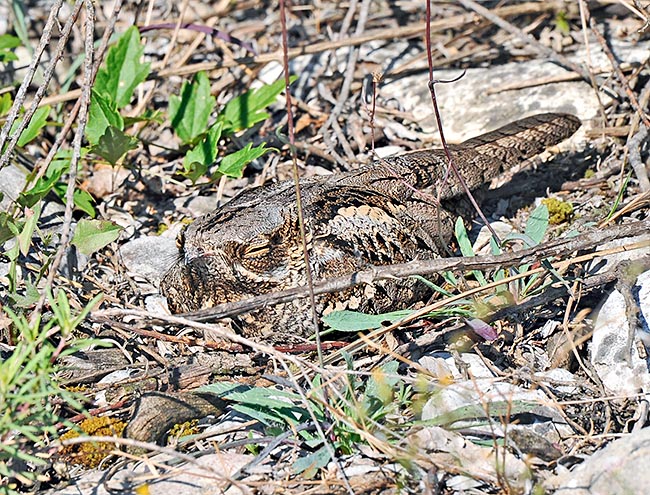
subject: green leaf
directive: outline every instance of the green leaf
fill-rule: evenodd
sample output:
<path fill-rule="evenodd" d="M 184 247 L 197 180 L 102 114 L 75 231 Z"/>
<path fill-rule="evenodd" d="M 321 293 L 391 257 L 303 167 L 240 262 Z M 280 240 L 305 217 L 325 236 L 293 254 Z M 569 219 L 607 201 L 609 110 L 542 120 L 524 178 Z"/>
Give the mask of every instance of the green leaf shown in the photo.
<path fill-rule="evenodd" d="M 107 55 L 105 65 L 98 71 L 95 84 L 96 91 L 113 101 L 118 109 L 124 107 L 130 103 L 135 88 L 146 79 L 150 71 L 150 64 L 140 62 L 145 49 L 140 42 L 140 34 L 136 27 L 132 26 L 123 33 L 116 45 L 110 48 Z"/>
<path fill-rule="evenodd" d="M 78 248 L 80 252 L 88 256 L 109 244 L 117 239 L 122 228 L 112 222 L 104 220 L 94 220 L 81 219 L 78 223 L 73 238 L 72 243 Z"/>
<path fill-rule="evenodd" d="M 538 245 L 543 239 L 548 227 L 549 221 L 549 212 L 547 206 L 541 203 L 531 214 L 526 224 L 525 233 L 534 243 L 532 247 Z"/>
<path fill-rule="evenodd" d="M 113 165 L 116 165 L 121 158 L 130 150 L 135 149 L 138 141 L 134 138 L 126 134 L 119 129 L 111 125 L 107 128 L 105 132 L 99 140 L 98 144 L 92 148 L 93 152 L 101 156 Z"/>
<path fill-rule="evenodd" d="M 210 93 L 210 82 L 205 72 L 198 72 L 191 83 L 185 82 L 181 88 L 180 97 L 175 95 L 171 95 L 169 101 L 169 113 L 172 125 L 184 144 L 188 144 L 192 143 L 200 136 L 206 132 L 210 115 L 216 104 L 216 100 Z"/>
<path fill-rule="evenodd" d="M 284 80 L 282 79 L 270 85 L 265 85 L 259 88 L 251 90 L 235 98 L 228 102 L 218 116 L 218 120 L 224 121 L 224 131 L 230 134 L 251 127 L 257 123 L 266 119 L 268 115 L 263 109 L 275 101 L 277 97 L 284 89 Z M 290 80 L 291 82 L 295 81 L 296 76 L 292 76 Z"/>
<path fill-rule="evenodd" d="M 12 0 L 11 2 L 13 16 L 14 18 L 13 27 L 16 34 L 23 44 L 29 51 L 30 55 L 33 54 L 33 49 L 30 45 L 30 38 L 28 32 L 26 16 L 27 16 L 27 9 L 24 1 Z"/>
<path fill-rule="evenodd" d="M 85 190 L 79 189 L 75 189 L 73 195 L 73 201 L 76 207 L 80 210 L 84 212 L 92 218 L 96 217 L 96 212 L 94 206 L 95 201 L 91 194 Z"/>
<path fill-rule="evenodd" d="M 570 33 L 570 25 L 567 19 L 567 15 L 565 11 L 561 11 L 556 14 L 554 21 L 557 30 L 566 35 Z"/>
<path fill-rule="evenodd" d="M 265 154 L 269 149 L 265 148 L 266 144 L 265 142 L 256 147 L 252 148 L 252 143 L 248 143 L 246 147 L 224 157 L 221 162 L 217 170 L 216 174 L 221 175 L 225 175 L 232 178 L 237 178 L 242 177 L 244 167 L 254 160 Z"/>
<path fill-rule="evenodd" d="M 183 176 L 191 180 L 193 184 L 199 179 L 207 174 L 208 166 L 202 163 L 194 161 L 189 164 L 184 166 L 184 170 L 178 173 Z"/>
<path fill-rule="evenodd" d="M 91 102 L 89 112 L 88 123 L 85 130 L 86 137 L 91 145 L 97 145 L 108 127 L 112 126 L 120 130 L 124 130 L 124 121 L 122 117 L 119 113 L 116 105 L 114 101 L 108 97 L 100 94 L 93 89 L 91 97 Z"/>
<path fill-rule="evenodd" d="M 367 314 L 346 310 L 341 311 L 336 311 L 322 317 L 323 322 L 334 330 L 344 332 L 354 332 L 373 329 L 380 328 L 384 322 L 388 322 L 392 323 L 401 319 L 413 313 L 413 310 L 401 310 L 377 315 L 375 314 Z"/>
<path fill-rule="evenodd" d="M 430 419 L 415 422 L 416 425 L 437 426 L 451 425 L 459 421 L 480 420 L 484 420 L 490 417 L 501 417 L 530 412 L 540 405 L 533 402 L 522 400 L 515 400 L 511 401 L 494 401 L 489 403 L 488 413 L 481 404 L 473 404 L 462 406 L 450 411 L 444 412 L 437 416 Z"/>
<path fill-rule="evenodd" d="M 468 257 L 473 257 L 474 255 L 473 249 L 463 222 L 462 218 L 459 217 L 455 224 L 455 235 L 459 245 L 462 255 Z"/>
<path fill-rule="evenodd" d="M 203 139 L 192 149 L 186 155 L 183 162 L 184 171 L 181 174 L 191 179 L 193 183 L 205 174 L 210 166 L 216 161 L 218 149 L 218 144 L 222 131 L 222 123 L 218 122 L 211 127 Z"/>
<path fill-rule="evenodd" d="M 382 365 L 379 370 L 374 370 L 366 385 L 364 396 L 364 402 L 369 408 L 369 402 L 373 397 L 385 404 L 391 401 L 393 391 L 401 380 L 398 374 L 399 362 L 395 361 L 390 361 Z"/>
<path fill-rule="evenodd" d="M 63 200 L 65 199 L 67 184 L 60 180 L 62 176 L 69 168 L 72 150 L 64 150 L 57 153 L 43 176 L 37 180 L 33 187 L 19 195 L 17 202 L 22 206 L 30 208 L 52 191 Z M 94 201 L 91 195 L 86 191 L 77 188 L 74 192 L 73 200 L 78 209 L 86 213 L 93 218 L 96 214 L 93 205 Z M 86 154 L 86 149 L 82 149 L 82 156 Z"/>
<path fill-rule="evenodd" d="M 4 116 L 8 113 L 11 108 L 13 101 L 10 93 L 5 93 L 1 95 L 0 96 L 0 117 Z"/>
<path fill-rule="evenodd" d="M 141 115 L 135 116 L 124 116 L 124 128 L 125 128 L 137 123 L 144 122 L 148 123 L 151 122 L 162 124 L 164 123 L 166 118 L 163 112 L 159 110 L 145 109 Z"/>
<path fill-rule="evenodd" d="M 55 185 L 60 179 L 63 173 L 66 168 L 64 163 L 57 163 L 53 161 L 48 168 L 44 176 L 38 179 L 34 186 L 27 191 L 20 193 L 17 202 L 22 206 L 30 208 L 42 199 L 53 189 Z"/>
<path fill-rule="evenodd" d="M 330 450 L 325 446 L 323 446 L 316 451 L 298 459 L 293 463 L 292 468 L 295 474 L 302 474 L 304 478 L 309 479 L 313 478 L 317 474 L 318 470 L 325 467 L 330 462 L 331 458 Z"/>
<path fill-rule="evenodd" d="M 26 127 L 21 134 L 17 142 L 17 146 L 22 147 L 24 146 L 37 137 L 41 130 L 46 124 L 48 115 L 50 111 L 51 107 L 45 106 L 37 109 Z M 11 130 L 12 134 L 18 127 L 22 121 L 22 119 L 18 119 L 13 125 Z"/>
<path fill-rule="evenodd" d="M 18 60 L 18 57 L 10 50 L 17 47 L 22 44 L 19 38 L 8 34 L 4 34 L 0 36 L 0 63 L 5 63 Z"/>
<path fill-rule="evenodd" d="M 25 291 L 24 295 L 16 293 L 11 294 L 10 297 L 16 306 L 22 308 L 29 308 L 39 300 L 40 294 L 37 288 L 29 280 L 25 280 Z"/>
<path fill-rule="evenodd" d="M 28 254 L 32 241 L 33 234 L 36 228 L 37 223 L 40 216 L 42 204 L 38 202 L 35 206 L 33 210 L 26 210 L 25 215 L 25 222 L 22 231 L 18 237 L 18 241 L 21 253 L 24 257 Z"/>
<path fill-rule="evenodd" d="M 468 257 L 474 257 L 475 255 L 471 242 L 469 238 L 462 219 L 460 216 L 455 223 L 455 235 L 459 245 L 462 255 Z M 479 283 L 483 286 L 487 284 L 484 274 L 477 270 L 472 270 L 472 272 Z"/>

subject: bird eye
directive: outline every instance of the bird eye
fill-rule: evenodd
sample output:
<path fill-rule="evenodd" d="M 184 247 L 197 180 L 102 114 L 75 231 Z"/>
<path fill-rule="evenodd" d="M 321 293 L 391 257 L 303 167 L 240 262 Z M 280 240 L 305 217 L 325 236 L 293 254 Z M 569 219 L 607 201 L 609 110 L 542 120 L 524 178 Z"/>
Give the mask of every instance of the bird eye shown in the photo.
<path fill-rule="evenodd" d="M 283 236 L 280 232 L 276 231 L 277 232 L 274 232 L 270 238 L 270 242 L 271 244 L 276 246 L 282 244 L 283 240 Z"/>
<path fill-rule="evenodd" d="M 259 257 L 264 256 L 268 254 L 270 250 L 270 245 L 267 243 L 263 243 L 261 244 L 253 244 L 248 246 L 244 249 L 243 256 L 251 258 L 252 257 Z"/>

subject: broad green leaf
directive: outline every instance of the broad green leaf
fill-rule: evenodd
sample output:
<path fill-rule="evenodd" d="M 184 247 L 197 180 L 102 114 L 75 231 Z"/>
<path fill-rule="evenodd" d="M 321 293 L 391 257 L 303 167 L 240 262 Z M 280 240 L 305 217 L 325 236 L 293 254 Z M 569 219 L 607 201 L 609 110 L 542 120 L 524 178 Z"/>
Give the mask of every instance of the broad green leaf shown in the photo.
<path fill-rule="evenodd" d="M 202 163 L 194 161 L 186 165 L 184 163 L 184 170 L 178 173 L 183 176 L 191 180 L 193 184 L 199 179 L 207 174 L 208 166 Z"/>
<path fill-rule="evenodd" d="M 52 191 L 63 200 L 65 199 L 67 184 L 61 181 L 61 177 L 69 168 L 72 150 L 64 150 L 58 152 L 45 173 L 29 190 L 20 194 L 17 201 L 21 205 L 30 208 Z M 96 213 L 93 206 L 94 201 L 91 195 L 86 191 L 77 188 L 75 189 L 73 199 L 76 207 L 90 216 L 94 217 Z M 85 156 L 87 150 L 82 147 L 82 156 Z"/>
<path fill-rule="evenodd" d="M 210 93 L 210 82 L 205 72 L 198 72 L 191 83 L 186 81 L 182 86 L 180 96 L 170 95 L 169 104 L 169 113 L 172 126 L 184 144 L 191 144 L 199 137 L 206 132 L 210 115 L 216 104 L 216 100 Z"/>
<path fill-rule="evenodd" d="M 109 221 L 103 220 L 95 220 L 81 219 L 78 223 L 74 233 L 72 243 L 78 248 L 80 252 L 88 256 L 111 243 L 119 237 L 121 227 Z"/>
<path fill-rule="evenodd" d="M 20 46 L 21 42 L 19 38 L 12 35 L 6 34 L 2 34 L 4 35 L 0 35 L 0 50 L 4 50 L 14 48 Z"/>
<path fill-rule="evenodd" d="M 124 121 L 117 109 L 115 102 L 108 97 L 100 94 L 93 89 L 91 97 L 91 102 L 89 112 L 88 123 L 85 130 L 86 137 L 91 145 L 97 145 L 108 127 L 112 126 L 120 130 L 124 130 Z"/>
<path fill-rule="evenodd" d="M 234 178 L 242 177 L 244 167 L 254 160 L 265 154 L 269 149 L 265 148 L 266 144 L 265 142 L 256 147 L 252 148 L 252 143 L 248 143 L 246 147 L 224 157 L 220 163 L 216 174 L 225 175 Z"/>
<path fill-rule="evenodd" d="M 96 212 L 94 206 L 95 201 L 91 194 L 84 190 L 78 188 L 74 190 L 73 197 L 73 201 L 76 207 L 88 215 L 92 218 L 96 217 Z"/>
<path fill-rule="evenodd" d="M 66 168 L 64 164 L 59 165 L 52 162 L 49 167 L 45 175 L 37 180 L 33 187 L 24 192 L 21 192 L 17 200 L 18 204 L 30 208 L 42 199 L 53 189 L 55 185 L 60 179 L 63 172 Z"/>
<path fill-rule="evenodd" d="M 502 254 L 502 249 L 498 244 L 494 237 L 495 236 L 490 236 L 489 240 L 491 253 L 493 255 L 498 255 Z"/>
<path fill-rule="evenodd" d="M 140 41 L 140 35 L 137 27 L 133 26 L 125 31 L 114 46 L 109 49 L 104 66 L 98 71 L 95 84 L 95 90 L 99 93 L 113 101 L 118 109 L 122 108 L 130 103 L 135 88 L 146 79 L 150 71 L 150 64 L 141 62 L 144 49 Z"/>
<path fill-rule="evenodd" d="M 224 121 L 224 132 L 231 133 L 252 127 L 253 125 L 266 119 L 268 115 L 263 109 L 270 105 L 284 89 L 284 80 L 282 79 L 270 85 L 265 85 L 259 88 L 251 90 L 235 98 L 228 102 L 218 116 L 219 121 Z M 291 76 L 291 83 L 295 80 L 297 76 Z"/>
<path fill-rule="evenodd" d="M 516 240 L 520 241 L 527 247 L 533 247 L 538 244 L 533 238 L 526 234 L 522 234 L 517 232 L 510 232 L 503 240 L 509 242 Z"/>
<path fill-rule="evenodd" d="M 98 144 L 92 148 L 93 152 L 101 156 L 114 166 L 122 158 L 128 151 L 137 148 L 137 140 L 131 136 L 128 135 L 119 129 L 111 125 L 107 128 L 105 132 L 99 140 Z"/>
<path fill-rule="evenodd" d="M 301 474 L 304 478 L 309 479 L 313 478 L 321 468 L 324 468 L 330 462 L 331 458 L 330 450 L 325 446 L 323 446 L 316 451 L 298 459 L 293 463 L 292 468 L 295 474 Z"/>
<path fill-rule="evenodd" d="M 183 175 L 189 178 L 194 182 L 206 173 L 209 167 L 216 161 L 218 150 L 218 144 L 222 131 L 222 123 L 218 122 L 211 127 L 203 139 L 192 149 L 186 154 L 183 163 L 184 170 Z"/>
<path fill-rule="evenodd" d="M 386 403 L 392 400 L 392 392 L 401 380 L 398 374 L 399 362 L 395 361 L 389 361 L 383 365 L 378 369 L 373 370 L 372 374 L 366 385 L 364 396 L 364 403 L 368 403 L 371 398 L 379 399 L 382 403 Z"/>
<path fill-rule="evenodd" d="M 37 109 L 35 112 L 27 126 L 21 134 L 17 142 L 17 146 L 22 147 L 24 146 L 37 137 L 41 130 L 46 124 L 48 115 L 51 107 L 45 106 Z M 22 121 L 22 119 L 18 119 L 12 127 L 11 132 L 12 134 L 18 127 Z"/>
<path fill-rule="evenodd" d="M 543 239 L 548 227 L 549 221 L 549 212 L 547 206 L 541 203 L 531 214 L 527 222 L 525 230 L 525 234 L 532 239 L 534 243 L 533 246 L 538 245 Z"/>
<path fill-rule="evenodd" d="M 13 101 L 10 93 L 5 93 L 1 95 L 0 96 L 0 117 L 4 116 L 8 113 L 11 108 Z"/>
<path fill-rule="evenodd" d="M 196 390 L 202 392 L 214 394 L 220 397 L 224 397 L 231 393 L 237 393 L 244 392 L 253 387 L 236 382 L 220 381 L 215 382 L 201 387 Z"/>
<path fill-rule="evenodd" d="M 8 34 L 0 35 L 0 63 L 5 63 L 18 60 L 18 57 L 10 50 L 17 47 L 22 44 L 19 38 Z"/>
<path fill-rule="evenodd" d="M 16 237 L 16 233 L 19 229 L 15 225 L 16 220 L 10 215 L 6 212 L 0 210 L 0 248 L 7 241 L 12 238 Z"/>
<path fill-rule="evenodd" d="M 346 310 L 341 311 L 336 311 L 322 317 L 323 322 L 334 330 L 344 332 L 354 332 L 373 329 L 380 328 L 384 322 L 388 322 L 392 323 L 412 314 L 412 310 L 401 310 L 377 315 L 367 314 Z"/>
<path fill-rule="evenodd" d="M 283 397 L 292 400 L 300 400 L 300 396 L 293 393 L 271 388 L 253 387 L 233 382 L 217 382 L 201 387 L 198 391 L 214 394 L 231 401 L 260 405 L 264 405 L 285 407 L 293 405 L 289 402 L 279 400 L 278 397 Z"/>

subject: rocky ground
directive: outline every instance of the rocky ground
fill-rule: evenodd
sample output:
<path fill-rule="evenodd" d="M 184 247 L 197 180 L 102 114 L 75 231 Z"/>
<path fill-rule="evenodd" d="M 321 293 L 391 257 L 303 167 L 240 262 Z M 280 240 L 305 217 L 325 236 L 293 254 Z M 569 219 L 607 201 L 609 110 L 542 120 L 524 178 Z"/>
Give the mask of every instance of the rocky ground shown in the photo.
<path fill-rule="evenodd" d="M 20 414 L 30 402 L 6 384 L 3 394 L 12 422 L 0 423 L 2 442 L 18 449 L 0 460 L 0 490 L 47 493 L 324 493 L 559 493 L 563 494 L 646 493 L 650 463 L 647 448 L 650 378 L 647 348 L 650 315 L 648 138 L 650 86 L 649 6 L 646 1 L 473 2 L 469 0 L 432 2 L 430 27 L 433 76 L 435 87 L 447 142 L 457 143 L 517 119 L 546 111 L 578 115 L 584 125 L 570 140 L 493 182 L 481 203 L 484 214 L 508 246 L 495 257 L 483 222 L 467 225 L 470 240 L 454 243 L 455 254 L 467 256 L 470 242 L 477 259 L 440 260 L 437 295 L 414 310 L 373 319 L 349 316 L 325 322 L 349 332 L 326 336 L 321 360 L 315 345 L 277 347 L 241 338 L 228 318 L 201 320 L 171 316 L 157 286 L 177 256 L 176 239 L 183 226 L 249 187 L 292 177 L 285 98 L 271 98 L 266 118 L 218 139 L 218 155 L 198 177 L 191 177 L 183 162 L 191 147 L 168 115 L 185 82 L 203 70 L 216 103 L 210 125 L 234 97 L 282 78 L 282 25 L 277 2 L 186 2 L 100 2 L 92 18 L 91 3 L 64 4 L 52 25 L 46 20 L 58 2 L 21 2 L 1 8 L 0 30 L 28 41 L 12 50 L 17 60 L 1 59 L 3 94 L 15 99 L 41 37 L 53 33 L 24 104 L 50 105 L 46 123 L 32 142 L 4 147 L 1 171 L 0 333 L 4 384 L 27 327 L 46 332 L 36 349 L 52 344 L 53 377 L 63 390 L 80 394 L 86 414 L 64 397 L 46 396 L 56 419 L 48 431 L 40 418 L 38 434 L 25 437 Z M 440 144 L 428 84 L 426 1 L 288 2 L 287 35 L 297 162 L 300 176 L 328 174 L 370 163 L 374 157 Z M 150 63 L 150 72 L 119 111 L 128 145 L 113 164 L 88 132 L 75 149 L 75 130 L 84 123 L 84 54 L 88 55 L 87 32 L 102 53 L 102 37 L 113 29 L 117 38 L 133 25 L 140 27 L 143 53 L 130 72 Z M 34 177 L 52 177 L 56 163 L 47 155 L 58 148 L 80 156 L 76 177 L 66 170 L 40 198 L 33 195 Z M 232 177 L 219 172 L 224 156 L 264 142 L 272 149 Z M 88 211 L 77 203 L 73 212 L 61 198 L 67 189 L 91 194 L 98 223 L 88 223 Z M 48 288 L 63 295 L 77 319 L 58 316 L 63 301 L 44 297 Z M 93 248 L 78 233 L 84 224 L 98 227 Z M 64 31 L 78 4 L 79 14 L 69 33 Z M 39 454 L 42 463 L 15 453 Z M 60 39 L 64 50 L 59 60 L 54 52 Z M 43 85 L 51 62 L 54 79 Z M 94 339 L 90 346 L 74 345 L 87 337 Z M 32 323 L 20 327 L 16 313 Z M 37 198 L 26 205 L 24 191 Z"/>

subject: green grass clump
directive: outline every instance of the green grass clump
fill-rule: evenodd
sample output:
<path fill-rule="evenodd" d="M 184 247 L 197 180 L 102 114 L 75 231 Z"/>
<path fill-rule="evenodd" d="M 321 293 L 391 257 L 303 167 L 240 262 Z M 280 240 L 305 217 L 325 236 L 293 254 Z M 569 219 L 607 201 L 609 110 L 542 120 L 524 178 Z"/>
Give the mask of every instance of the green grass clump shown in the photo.
<path fill-rule="evenodd" d="M 43 453 L 50 440 L 58 436 L 59 425 L 65 421 L 60 411 L 64 406 L 79 411 L 83 410 L 81 396 L 61 386 L 56 377 L 58 369 L 56 362 L 60 357 L 74 353 L 95 343 L 85 339 L 71 339 L 72 332 L 97 302 L 97 297 L 79 315 L 73 315 L 65 293 L 60 290 L 56 298 L 49 296 L 49 302 L 53 315 L 46 323 L 38 313 L 30 322 L 24 314 L 16 314 L 6 307 L 2 309 L 4 316 L 11 321 L 10 335 L 14 345 L 8 357 L 0 363 L 0 402 L 3 406 L 0 416 L 0 476 L 10 480 L 5 487 L 9 493 L 20 486 L 27 487 L 38 480 L 38 469 L 48 465 Z"/>

